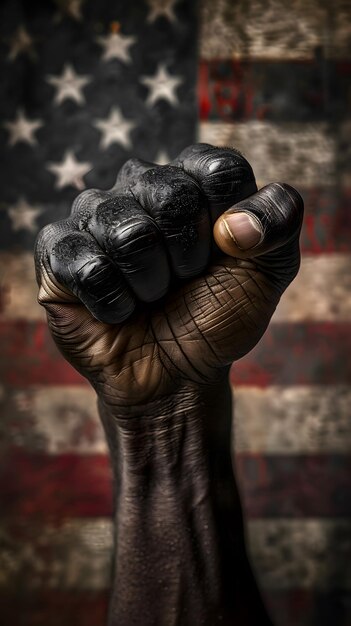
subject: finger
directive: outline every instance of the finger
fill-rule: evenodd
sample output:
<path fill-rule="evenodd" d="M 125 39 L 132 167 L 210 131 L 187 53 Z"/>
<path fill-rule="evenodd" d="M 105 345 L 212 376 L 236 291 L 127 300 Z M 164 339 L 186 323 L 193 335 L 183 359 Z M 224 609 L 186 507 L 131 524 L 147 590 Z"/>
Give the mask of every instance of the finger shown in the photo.
<path fill-rule="evenodd" d="M 152 302 L 162 297 L 167 291 L 170 280 L 170 270 L 166 252 L 161 233 L 153 219 L 147 214 L 133 197 L 116 195 L 99 204 L 84 223 L 85 230 L 91 234 L 115 266 L 119 268 L 125 280 L 131 288 L 137 298 L 145 302 Z"/>
<path fill-rule="evenodd" d="M 223 213 L 216 222 L 214 228 L 214 236 L 217 244 L 224 253 L 234 257 L 245 258 L 256 257 L 283 245 L 300 231 L 303 212 L 303 201 L 299 193 L 292 187 L 286 184 L 272 183 L 261 189 L 256 193 L 235 205 Z"/>
<path fill-rule="evenodd" d="M 205 197 L 196 181 L 178 168 L 169 166 L 159 166 L 145 172 L 137 181 L 131 189 L 133 196 L 155 221 L 165 241 L 173 272 L 177 277 L 186 278 L 198 275 L 207 265 L 210 253 L 212 239 L 209 214 Z"/>
<path fill-rule="evenodd" d="M 72 227 L 72 223 L 69 219 L 51 225 L 42 231 L 37 244 L 39 263 L 44 265 L 48 264 L 50 270 L 59 284 L 77 296 L 95 318 L 102 322 L 113 323 L 120 323 L 129 317 L 135 308 L 135 299 L 125 282 L 121 274 L 108 257 L 101 249 L 94 238 L 89 233 L 76 230 Z"/>
<path fill-rule="evenodd" d="M 103 202 L 113 195 L 112 191 L 110 190 L 87 189 L 80 193 L 75 199 L 72 204 L 70 215 L 72 220 L 78 229 L 81 229 L 81 225 L 84 220 L 85 219 L 92 214 L 99 204 Z"/>
<path fill-rule="evenodd" d="M 256 258 L 261 268 L 265 265 L 268 270 L 272 272 L 276 271 L 280 273 L 284 270 L 287 275 L 296 271 L 299 261 L 298 240 L 303 218 L 303 201 L 299 193 L 290 185 L 278 183 L 272 183 L 261 189 L 256 193 L 235 205 L 221 215 L 214 225 L 214 238 L 219 248 L 227 255 L 241 259 Z"/>
<path fill-rule="evenodd" d="M 256 192 L 257 188 L 252 168 L 242 154 L 235 149 L 214 147 L 208 144 L 198 143 L 187 148 L 171 163 L 181 168 L 198 182 L 206 196 L 209 206 L 213 224 L 221 213 L 237 202 Z"/>
<path fill-rule="evenodd" d="M 131 158 L 125 162 L 118 174 L 115 185 L 112 189 L 121 191 L 125 191 L 135 184 L 142 174 L 150 169 L 157 167 L 156 164 L 139 159 L 135 158 Z"/>
<path fill-rule="evenodd" d="M 283 292 L 297 273 L 300 261 L 299 238 L 303 213 L 303 201 L 296 190 L 285 184 L 274 183 L 269 185 L 224 213 L 215 224 L 214 233 L 217 244 L 226 256 L 210 267 L 206 282 L 206 290 L 194 280 L 183 293 L 189 307 L 193 307 L 194 331 L 189 341 L 182 339 L 182 351 L 190 350 L 196 340 L 205 339 L 201 356 L 202 362 L 208 362 L 216 367 L 225 365 L 247 354 L 257 343 L 265 331 Z M 244 245 L 249 249 L 243 250 Z"/>

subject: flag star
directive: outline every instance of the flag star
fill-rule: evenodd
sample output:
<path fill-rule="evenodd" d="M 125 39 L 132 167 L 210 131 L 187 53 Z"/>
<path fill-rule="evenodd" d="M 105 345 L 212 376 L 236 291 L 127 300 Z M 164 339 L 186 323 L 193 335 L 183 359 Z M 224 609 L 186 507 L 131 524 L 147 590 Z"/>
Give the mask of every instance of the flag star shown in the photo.
<path fill-rule="evenodd" d="M 132 36 L 125 36 L 118 32 L 114 31 L 105 36 L 97 38 L 97 43 L 101 45 L 104 49 L 103 56 L 103 60 L 107 61 L 114 58 L 127 63 L 131 62 L 130 52 L 129 50 L 130 46 L 136 42 L 136 37 Z"/>
<path fill-rule="evenodd" d="M 80 190 L 85 189 L 85 185 L 83 178 L 92 168 L 92 164 L 89 162 L 79 162 L 72 151 L 67 150 L 62 161 L 58 163 L 49 163 L 46 168 L 57 177 L 55 184 L 56 189 L 60 189 L 66 186 L 73 186 Z"/>
<path fill-rule="evenodd" d="M 163 17 L 167 18 L 171 22 L 176 21 L 176 16 L 174 12 L 174 6 L 177 0 L 147 0 L 147 4 L 149 5 L 149 11 L 147 19 L 148 22 L 152 23 L 159 17 Z"/>
<path fill-rule="evenodd" d="M 77 21 L 82 21 L 82 12 L 81 14 L 82 7 L 81 7 L 83 0 L 55 0 L 55 2 L 58 6 L 60 12 L 59 19 L 63 15 L 67 15 L 67 16 L 76 20 Z"/>
<path fill-rule="evenodd" d="M 178 100 L 174 92 L 175 90 L 183 81 L 179 76 L 173 76 L 168 73 L 166 68 L 166 64 L 162 63 L 159 63 L 155 76 L 143 76 L 139 81 L 150 89 L 146 102 L 148 105 L 152 106 L 157 100 L 162 99 L 168 100 L 171 104 L 176 105 Z"/>
<path fill-rule="evenodd" d="M 113 143 L 117 143 L 127 149 L 131 147 L 130 132 L 137 125 L 133 122 L 124 118 L 119 108 L 115 107 L 112 107 L 109 116 L 104 119 L 96 120 L 94 126 L 100 130 L 102 134 L 101 144 L 101 148 L 107 148 Z"/>
<path fill-rule="evenodd" d="M 12 146 L 19 142 L 25 142 L 32 146 L 36 144 L 37 140 L 34 135 L 35 131 L 43 126 L 43 122 L 39 120 L 29 120 L 25 115 L 22 109 L 17 109 L 17 116 L 15 120 L 11 122 L 5 122 L 3 125 L 9 133 L 9 145 Z"/>
<path fill-rule="evenodd" d="M 9 61 L 14 61 L 18 55 L 22 54 L 28 54 L 28 56 L 34 56 L 34 52 L 33 45 L 34 41 L 27 31 L 21 24 L 10 40 L 10 50 L 8 55 Z"/>
<path fill-rule="evenodd" d="M 57 76 L 49 75 L 46 80 L 50 84 L 56 88 L 56 92 L 54 102 L 59 105 L 66 99 L 72 99 L 78 104 L 83 104 L 85 100 L 81 90 L 92 80 L 90 76 L 84 75 L 78 75 L 70 64 L 65 64 L 61 75 Z"/>
<path fill-rule="evenodd" d="M 15 232 L 22 229 L 27 230 L 30 232 L 34 232 L 37 231 L 38 227 L 36 223 L 36 218 L 43 212 L 42 208 L 36 206 L 32 206 L 26 201 L 24 197 L 21 197 L 16 204 L 13 205 L 8 208 L 7 211 L 12 223 L 12 227 Z"/>

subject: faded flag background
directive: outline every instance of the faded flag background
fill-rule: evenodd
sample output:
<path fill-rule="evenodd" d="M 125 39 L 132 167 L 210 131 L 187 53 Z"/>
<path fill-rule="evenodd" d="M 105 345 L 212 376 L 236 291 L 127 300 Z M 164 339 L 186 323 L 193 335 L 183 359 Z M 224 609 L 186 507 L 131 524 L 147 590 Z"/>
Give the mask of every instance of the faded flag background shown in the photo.
<path fill-rule="evenodd" d="M 64 217 L 78 192 L 87 187 L 109 188 L 123 162 L 132 155 L 164 164 L 194 140 L 238 147 L 252 164 L 259 185 L 282 180 L 296 186 L 305 198 L 306 217 L 302 240 L 303 256 L 301 272 L 283 297 L 268 331 L 254 351 L 233 366 L 232 377 L 235 388 L 235 424 L 233 436 L 237 472 L 245 509 L 251 558 L 276 626 L 351 626 L 351 182 L 350 178 L 351 98 L 351 0 L 211 0 L 134 0 L 35 0 L 4 0 L 0 8 L 1 84 L 0 121 L 0 222 L 1 307 L 0 398 L 0 623 L 13 626 L 91 626 L 104 624 L 110 578 L 111 526 L 111 476 L 104 437 L 97 416 L 94 394 L 85 381 L 61 358 L 48 334 L 43 311 L 37 305 L 32 253 L 36 233 L 44 224 Z"/>

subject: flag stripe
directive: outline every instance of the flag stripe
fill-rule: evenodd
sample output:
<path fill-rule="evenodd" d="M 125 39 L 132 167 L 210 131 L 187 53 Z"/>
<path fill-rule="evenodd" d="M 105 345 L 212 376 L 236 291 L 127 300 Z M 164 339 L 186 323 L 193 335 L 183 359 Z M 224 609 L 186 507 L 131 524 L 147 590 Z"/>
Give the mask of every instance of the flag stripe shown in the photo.
<path fill-rule="evenodd" d="M 4 624 L 10 624 L 14 626 L 43 626 L 44 624 L 52 626 L 88 626 L 96 626 L 107 623 L 108 595 L 107 589 L 99 592 L 89 591 L 64 591 L 60 589 L 34 591 L 27 588 L 15 589 L 10 593 L 3 592 L 0 596 L 1 617 Z"/>
<path fill-rule="evenodd" d="M 264 389 L 251 387 L 234 387 L 234 409 L 233 436 L 235 451 L 240 452 L 259 452 L 263 454 L 279 454 L 336 453 L 349 454 L 351 447 L 351 422 L 350 418 L 351 386 L 300 386 L 281 387 L 273 385 Z"/>
<path fill-rule="evenodd" d="M 243 498 L 245 514 L 250 518 L 282 517 L 291 518 L 318 517 L 351 517 L 351 501 L 349 497 L 351 489 L 351 457 L 344 455 L 321 455 L 311 454 L 307 456 L 301 455 L 264 455 L 260 453 L 240 453 L 235 456 L 236 474 Z"/>
<path fill-rule="evenodd" d="M 60 525 L 55 524 L 49 525 L 28 524 L 24 521 L 9 524 L 1 523 L 0 528 L 2 551 L 2 567 L 0 571 L 0 588 L 5 589 L 20 589 L 24 579 L 28 590 L 38 589 L 85 590 L 99 591 L 108 588 L 110 581 L 110 568 L 112 549 L 112 522 L 105 517 L 93 520 L 75 519 Z M 307 520 L 267 519 L 263 520 L 252 520 L 247 524 L 251 558 L 259 574 L 262 588 L 279 590 L 290 589 L 328 589 L 332 576 L 333 588 L 351 589 L 351 571 L 349 555 L 351 538 L 351 520 L 311 519 Z"/>
<path fill-rule="evenodd" d="M 266 590 L 263 595 L 264 601 L 273 619 L 274 624 L 285 626 L 308 626 L 326 624 L 324 625 L 338 624 L 341 626 L 350 626 L 351 622 L 351 607 L 349 594 L 347 590 L 340 590 L 331 585 L 331 590 L 322 592 L 317 590 L 305 589 L 273 590 L 275 589 Z"/>
<path fill-rule="evenodd" d="M 50 456 L 43 454 L 27 454 L 22 451 L 10 450 L 2 458 L 0 469 L 0 502 L 3 515 L 11 516 L 18 515 L 33 519 L 37 517 L 45 519 L 63 520 L 68 517 L 93 517 L 108 516 L 112 514 L 112 482 L 110 465 L 108 455 L 88 455 L 70 454 Z M 13 467 L 16 467 L 16 476 L 13 475 Z"/>
<path fill-rule="evenodd" d="M 308 188 L 303 189 L 299 184 L 298 188 L 303 197 L 305 206 L 305 213 L 301 239 L 301 248 L 304 253 L 315 254 L 340 252 L 350 252 L 351 246 L 349 234 L 351 230 L 351 189 L 343 189 L 338 185 L 327 188 L 322 186 L 323 181 L 320 181 L 320 187 Z M 288 170 L 285 177 L 289 176 Z"/>
<path fill-rule="evenodd" d="M 112 513 L 112 503 L 111 488 L 112 484 L 110 464 L 107 455 L 92 455 L 64 454 L 51 456 L 43 454 L 27 453 L 21 450 L 12 449 L 3 453 L 0 468 L 0 503 L 4 516 L 24 516 L 27 520 L 35 517 L 60 520 L 70 517 L 94 517 L 107 516 Z M 342 517 L 351 515 L 351 502 L 348 496 L 351 489 L 351 458 L 344 455 L 264 455 L 260 453 L 240 453 L 235 456 L 236 470 L 244 501 L 246 514 L 249 518 L 272 517 Z M 17 468 L 13 477 L 13 467 Z"/>
<path fill-rule="evenodd" d="M 272 384 L 280 385 L 329 384 L 351 384 L 351 362 L 349 357 L 351 350 L 351 324 L 346 322 L 336 324 L 331 322 L 312 322 L 310 323 L 276 323 L 271 325 L 258 345 L 244 358 L 236 362 L 233 368 L 232 378 L 233 384 L 244 385 L 249 384 L 262 387 Z M 0 322 L 0 339 L 2 346 L 0 365 L 0 374 L 4 383 L 10 387 L 26 387 L 32 385 L 88 385 L 87 381 L 65 362 L 51 339 L 46 324 L 41 322 L 28 322 L 24 321 Z M 291 358 L 286 358 L 287 353 Z"/>
<path fill-rule="evenodd" d="M 234 386 L 234 410 L 235 414 L 233 437 L 236 452 L 259 452 L 263 454 L 347 454 L 351 448 L 351 423 L 350 418 L 351 386 L 331 385 L 300 386 L 296 385 L 259 388 L 251 386 Z M 91 387 L 69 386 L 18 387 L 7 391 L 2 398 L 2 417 L 0 425 L 0 448 L 3 454 L 5 449 L 16 448 L 29 453 L 43 452 L 48 455 L 63 454 L 92 455 L 108 453 L 105 436 L 97 414 L 95 391 Z"/>
<path fill-rule="evenodd" d="M 264 3 L 256 0 L 234 3 L 229 0 L 218 0 L 214 3 L 210 0 L 204 0 L 201 4 L 200 55 L 202 59 L 225 58 L 253 58 L 268 59 L 272 61 L 284 59 L 315 59 L 317 52 L 321 58 L 342 58 L 349 55 L 349 25 L 351 17 L 350 4 L 341 0 L 334 0 L 332 8 L 318 0 L 307 0 L 302 3 L 295 0 L 289 4 L 289 11 L 284 0 L 270 0 Z"/>
<path fill-rule="evenodd" d="M 345 118 L 349 113 L 347 104 L 349 84 L 351 76 L 351 61 L 330 61 L 327 65 L 318 58 L 305 62 L 278 60 L 274 63 L 257 60 L 235 60 L 230 58 L 199 62 L 199 114 L 202 121 L 219 122 L 247 121 L 251 119 L 276 121 L 313 122 L 332 119 L 337 112 L 339 119 Z"/>
<path fill-rule="evenodd" d="M 296 385 L 351 384 L 351 363 L 349 357 L 351 346 L 351 325 L 347 323 L 341 323 L 335 324 L 327 322 L 323 323 L 278 323 L 270 325 L 264 336 L 254 349 L 245 357 L 233 364 L 231 379 L 234 385 L 251 385 L 265 387 L 272 384 L 279 385 Z"/>
<path fill-rule="evenodd" d="M 8 624 L 18 624 L 19 615 L 25 619 L 25 626 L 35 626 L 48 623 L 52 626 L 62 626 L 62 624 L 73 624 L 77 626 L 95 626 L 106 622 L 109 595 L 107 591 L 73 591 L 57 589 L 51 590 L 30 590 L 16 589 L 11 592 L 0 592 L 0 603 L 2 619 Z M 282 590 L 265 590 L 263 595 L 264 601 L 270 612 L 275 622 L 279 624 L 280 617 L 284 614 L 284 626 L 310 626 L 315 618 L 318 624 L 323 623 L 323 619 L 330 619 L 329 623 L 340 623 L 344 626 L 348 626 L 351 621 L 351 610 L 346 590 L 335 589 L 329 591 L 316 591 L 309 589 L 296 589 Z"/>
<path fill-rule="evenodd" d="M 28 523 L 22 517 L 22 521 L 0 524 L 1 553 L 0 588 L 21 588 L 24 581 L 26 589 L 90 590 L 96 591 L 108 589 L 110 581 L 112 550 L 112 522 L 109 518 L 85 519 L 76 518 L 60 524 L 48 524 Z"/>
<path fill-rule="evenodd" d="M 351 263 L 351 254 L 303 255 L 299 274 L 284 294 L 271 322 L 330 321 L 351 321 L 351 274 L 349 270 Z M 0 253 L 0 272 L 3 268 L 2 301 L 2 320 L 12 320 L 25 319 L 35 321 L 45 321 L 45 310 L 37 304 L 37 286 L 34 275 L 31 255 L 27 253 L 16 255 L 9 253 Z"/>
<path fill-rule="evenodd" d="M 107 617 L 109 593 L 105 590 L 99 592 L 87 591 L 82 592 L 59 589 L 32 592 L 26 585 L 25 589 L 15 589 L 11 592 L 0 593 L 0 602 L 1 616 L 4 624 L 10 624 L 14 626 L 37 626 L 47 624 L 54 626 L 72 625 L 77 626 L 95 626 L 107 623 Z"/>
<path fill-rule="evenodd" d="M 98 416 L 96 394 L 92 387 L 67 386 L 29 387 L 18 389 L 9 389 L 3 393 L 2 402 L 2 419 L 0 423 L 0 441 L 3 434 L 3 442 L 0 449 L 13 447 L 20 448 L 29 452 L 44 452 L 49 455 L 54 454 L 107 454 L 105 435 Z"/>
<path fill-rule="evenodd" d="M 199 130 L 200 140 L 206 143 L 222 146 L 233 146 L 242 152 L 252 166 L 259 186 L 275 181 L 287 182 L 299 188 L 313 186 L 339 184 L 347 185 L 350 181 L 349 165 L 345 154 L 340 152 L 342 146 L 350 144 L 351 136 L 351 123 L 341 124 L 331 130 L 329 125 L 323 122 L 302 124 L 293 122 L 279 123 L 255 120 L 244 123 L 202 122 Z"/>
<path fill-rule="evenodd" d="M 334 588 L 351 589 L 351 564 L 350 560 L 351 540 L 351 523 L 350 519 L 340 520 L 332 519 L 328 520 L 316 519 L 301 520 L 289 519 L 253 520 L 248 525 L 248 534 L 250 549 L 262 588 L 271 589 L 307 588 L 322 589 Z"/>
<path fill-rule="evenodd" d="M 272 319 L 273 322 L 304 322 L 316 320 L 331 321 L 351 321 L 351 255 L 320 255 L 312 257 L 303 257 L 299 274 L 285 292 Z"/>

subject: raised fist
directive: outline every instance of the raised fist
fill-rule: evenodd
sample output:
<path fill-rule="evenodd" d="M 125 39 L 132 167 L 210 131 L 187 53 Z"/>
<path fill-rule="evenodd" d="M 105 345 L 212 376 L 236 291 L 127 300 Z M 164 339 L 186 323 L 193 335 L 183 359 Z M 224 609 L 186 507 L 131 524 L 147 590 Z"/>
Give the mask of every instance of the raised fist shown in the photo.
<path fill-rule="evenodd" d="M 119 173 L 115 187 L 108 191 L 86 190 L 75 201 L 69 218 L 45 227 L 37 239 L 36 260 L 40 303 L 46 307 L 52 336 L 67 359 L 92 383 L 98 393 L 100 412 L 108 439 L 116 481 L 114 583 L 109 612 L 109 626 L 167 626 L 171 624 L 215 626 L 271 626 L 247 561 L 240 505 L 233 475 L 230 448 L 231 405 L 227 373 L 229 364 L 248 352 L 262 336 L 284 289 L 295 276 L 299 266 L 299 238 L 303 206 L 299 193 L 286 184 L 274 183 L 257 192 L 253 171 L 243 156 L 234 150 L 199 144 L 186 148 L 172 164 L 165 167 L 130 159 Z"/>
<path fill-rule="evenodd" d="M 45 227 L 40 233 L 36 248 L 36 269 L 40 288 L 39 302 L 46 307 L 52 335 L 63 354 L 94 386 L 114 403 L 139 403 L 170 392 L 184 381 L 205 384 L 217 378 L 223 367 L 247 353 L 262 336 L 284 289 L 295 276 L 299 266 L 298 242 L 303 210 L 303 200 L 293 188 L 285 184 L 273 183 L 258 191 L 251 167 L 244 157 L 234 149 L 213 147 L 206 144 L 195 144 L 185 149 L 171 165 L 160 166 L 133 159 L 127 161 L 119 173 L 115 187 L 108 191 L 86 190 L 77 197 L 68 218 Z"/>

